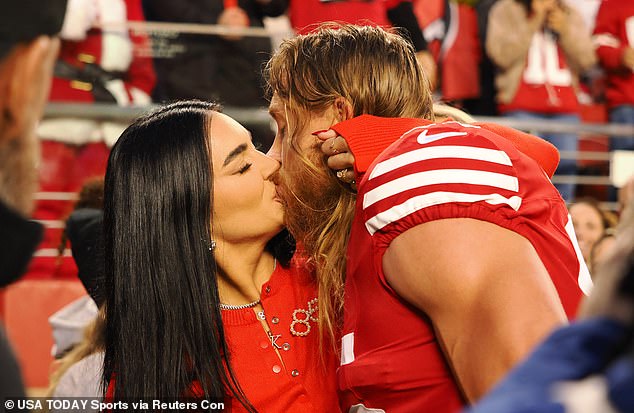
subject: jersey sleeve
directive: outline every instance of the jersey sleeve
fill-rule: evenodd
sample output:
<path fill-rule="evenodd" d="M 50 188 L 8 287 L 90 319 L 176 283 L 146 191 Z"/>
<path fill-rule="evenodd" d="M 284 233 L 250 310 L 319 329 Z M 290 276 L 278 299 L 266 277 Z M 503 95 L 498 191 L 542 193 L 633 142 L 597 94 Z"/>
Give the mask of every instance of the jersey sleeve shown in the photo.
<path fill-rule="evenodd" d="M 409 132 L 387 149 L 374 163 L 359 186 L 359 193 L 365 227 L 377 244 L 387 247 L 392 240 L 412 227 L 435 220 L 451 218 L 475 218 L 508 227 L 522 204 L 518 175 L 512 159 L 518 159 L 519 153 L 511 144 L 505 144 L 498 139 L 491 139 L 497 135 L 477 126 L 450 122 L 420 127 Z"/>
<path fill-rule="evenodd" d="M 520 151 L 536 162 L 551 179 L 556 171 L 560 160 L 560 156 L 556 147 L 549 142 L 541 138 L 509 127 L 493 123 L 480 123 L 476 122 L 474 124 L 504 137 L 508 140 Z"/>

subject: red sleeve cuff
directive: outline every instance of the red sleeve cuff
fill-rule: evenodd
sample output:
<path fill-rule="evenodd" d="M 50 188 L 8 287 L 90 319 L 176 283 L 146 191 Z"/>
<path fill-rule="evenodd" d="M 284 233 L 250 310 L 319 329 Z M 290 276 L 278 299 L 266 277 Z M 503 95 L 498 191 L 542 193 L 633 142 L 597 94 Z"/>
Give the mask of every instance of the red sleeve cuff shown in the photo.
<path fill-rule="evenodd" d="M 430 124 L 430 121 L 423 119 L 401 118 L 385 118 L 368 115 L 362 115 L 357 117 L 337 124 L 332 127 L 339 135 L 345 138 L 352 153 L 355 159 L 355 171 L 358 182 L 361 176 L 367 171 L 369 167 L 379 154 L 408 131 L 416 127 Z"/>

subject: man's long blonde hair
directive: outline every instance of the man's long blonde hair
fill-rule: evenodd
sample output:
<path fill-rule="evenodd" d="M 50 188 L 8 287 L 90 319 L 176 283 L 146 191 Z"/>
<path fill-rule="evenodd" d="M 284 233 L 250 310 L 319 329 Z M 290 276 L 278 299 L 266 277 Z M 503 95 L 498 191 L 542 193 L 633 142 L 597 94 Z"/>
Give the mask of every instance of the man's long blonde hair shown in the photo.
<path fill-rule="evenodd" d="M 345 277 L 347 243 L 354 212 L 356 195 L 343 187 L 326 167 L 322 156 L 302 153 L 297 144 L 297 135 L 304 127 L 311 114 L 321 113 L 339 98 L 344 98 L 352 107 L 354 116 L 368 114 L 384 117 L 404 117 L 433 119 L 431 95 L 427 78 L 418 64 L 411 44 L 397 34 L 377 27 L 327 24 L 314 33 L 286 40 L 270 60 L 265 70 L 270 94 L 276 94 L 286 106 L 289 145 L 312 175 L 328 175 L 326 182 L 335 188 L 336 199 L 326 203 L 329 214 L 329 219 L 311 222 L 310 217 L 302 217 L 305 237 L 297 241 L 305 246 L 310 259 L 314 264 L 319 290 L 320 328 L 335 337 L 342 323 L 343 295 L 343 284 Z M 293 225 L 289 221 L 289 228 L 293 233 Z"/>

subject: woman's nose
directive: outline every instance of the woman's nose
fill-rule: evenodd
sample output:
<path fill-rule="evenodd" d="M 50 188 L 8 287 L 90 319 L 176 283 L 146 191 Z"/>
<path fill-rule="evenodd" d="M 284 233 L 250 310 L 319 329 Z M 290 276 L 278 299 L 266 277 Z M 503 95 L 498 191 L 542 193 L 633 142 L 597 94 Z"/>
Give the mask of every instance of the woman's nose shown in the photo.
<path fill-rule="evenodd" d="M 274 157 L 270 155 L 270 150 L 267 154 L 261 153 L 263 175 L 265 179 L 268 179 L 280 169 L 281 164 L 279 160 Z"/>

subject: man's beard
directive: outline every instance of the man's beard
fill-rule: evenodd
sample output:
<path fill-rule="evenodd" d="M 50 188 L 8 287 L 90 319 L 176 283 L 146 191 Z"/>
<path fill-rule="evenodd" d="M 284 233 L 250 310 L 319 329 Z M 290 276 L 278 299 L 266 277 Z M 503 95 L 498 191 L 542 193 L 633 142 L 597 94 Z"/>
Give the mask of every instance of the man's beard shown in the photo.
<path fill-rule="evenodd" d="M 281 167 L 277 179 L 279 195 L 285 206 L 285 217 L 287 228 L 299 243 L 299 247 L 304 249 L 309 256 L 314 256 L 317 250 L 319 239 L 325 223 L 329 220 L 336 208 L 341 194 L 344 189 L 328 171 L 327 166 L 319 161 L 314 162 L 321 169 L 315 170 L 306 165 L 301 160 L 297 160 L 288 168 Z"/>

